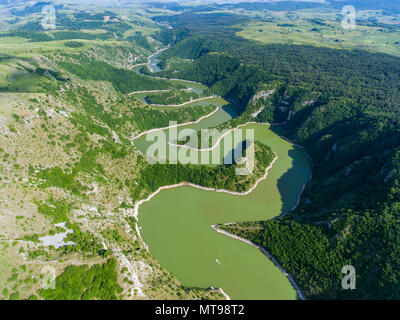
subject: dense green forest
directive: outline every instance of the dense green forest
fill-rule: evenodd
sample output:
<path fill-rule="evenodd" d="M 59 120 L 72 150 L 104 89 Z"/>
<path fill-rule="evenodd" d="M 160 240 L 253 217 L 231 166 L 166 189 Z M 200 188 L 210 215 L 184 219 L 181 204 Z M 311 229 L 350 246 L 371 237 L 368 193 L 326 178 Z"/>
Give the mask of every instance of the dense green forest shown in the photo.
<path fill-rule="evenodd" d="M 180 104 L 191 101 L 192 100 L 198 99 L 202 96 L 192 91 L 182 90 L 172 90 L 174 91 L 167 92 L 163 92 L 152 94 L 150 94 L 145 97 L 146 101 L 150 104 L 167 105 L 175 105 Z"/>
<path fill-rule="evenodd" d="M 108 31 L 103 35 L 107 38 L 124 38 L 124 32 L 131 29 L 131 25 L 120 19 L 114 12 L 108 11 L 97 13 L 89 13 L 82 11 L 74 12 L 72 16 L 66 13 L 58 12 L 56 22 L 57 29 L 73 31 L 78 31 L 83 29 L 87 30 L 94 29 L 96 30 L 101 29 Z M 19 27 L 19 31 L 36 32 L 40 34 L 43 29 L 41 25 L 40 21 L 32 20 L 24 24 L 23 26 Z M 30 7 L 28 6 L 18 13 L 14 10 L 14 15 L 19 16 L 25 16 L 36 12 L 40 12 L 46 3 L 44 2 L 40 2 Z M 109 20 L 105 20 L 105 16 L 109 16 Z M 59 9 L 59 6 L 54 7 Z"/>
<path fill-rule="evenodd" d="M 285 122 L 284 136 L 305 147 L 314 164 L 312 181 L 307 185 L 297 209 L 283 218 L 272 221 L 232 225 L 228 229 L 265 246 L 293 276 L 309 298 L 340 299 L 365 299 L 369 298 L 396 299 L 400 297 L 398 282 L 400 249 L 398 245 L 400 234 L 399 224 L 400 192 L 399 186 L 400 118 L 400 58 L 382 54 L 374 54 L 358 50 L 340 50 L 292 45 L 264 45 L 236 37 L 232 20 L 241 21 L 241 17 L 222 17 L 218 24 L 201 14 L 189 13 L 162 19 L 175 27 L 185 29 L 187 33 L 185 38 L 171 47 L 162 58 L 164 66 L 172 56 L 196 60 L 191 64 L 185 64 L 174 73 L 183 78 L 207 83 L 210 87 L 209 91 L 228 98 L 236 103 L 241 115 L 226 125 L 234 126 L 252 119 L 251 113 L 262 109 L 255 119 L 262 122 Z M 357 271 L 357 290 L 346 291 L 341 288 L 341 268 L 348 263 L 354 265 Z M 273 89 L 274 93 L 267 98 L 253 99 L 260 91 Z M 164 71 L 165 76 L 172 71 Z"/>
<path fill-rule="evenodd" d="M 315 224 L 299 223 L 290 219 L 283 219 L 279 221 L 271 221 L 259 223 L 241 224 L 239 228 L 230 226 L 222 226 L 225 230 L 249 239 L 265 247 L 273 256 L 277 257 L 279 261 L 288 272 L 293 275 L 307 297 L 313 299 L 398 299 L 400 287 L 397 280 L 399 276 L 399 261 L 394 253 L 399 252 L 400 229 L 399 219 L 392 216 L 371 212 L 356 213 L 348 211 L 343 211 L 340 218 L 329 225 L 325 224 Z M 342 267 L 348 265 L 354 265 L 356 269 L 356 290 L 349 291 L 341 289 Z"/>
<path fill-rule="evenodd" d="M 241 166 L 235 163 L 231 165 L 220 165 L 215 167 L 189 164 L 187 165 L 179 164 L 158 164 L 148 165 L 143 158 L 140 162 L 143 168 L 140 173 L 139 187 L 133 188 L 134 198 L 140 198 L 153 192 L 163 186 L 176 184 L 186 182 L 209 188 L 222 189 L 237 192 L 245 192 L 261 177 L 265 174 L 266 169 L 274 159 L 275 155 L 271 148 L 257 142 L 255 144 L 255 167 L 252 174 L 242 176 L 236 174 L 236 168 Z M 243 152 L 246 150 L 243 147 Z"/>
<path fill-rule="evenodd" d="M 166 77 L 172 78 L 177 76 L 183 79 L 190 79 L 196 81 L 201 81 L 205 84 L 209 86 L 223 79 L 233 72 L 237 68 L 239 64 L 239 59 L 233 59 L 229 57 L 224 55 L 214 54 L 209 54 L 211 55 L 206 55 L 198 59 L 195 64 L 190 64 L 184 69 L 177 72 L 172 71 L 168 72 L 160 72 L 160 74 Z"/>
<path fill-rule="evenodd" d="M 83 57 L 82 55 L 72 57 L 74 58 L 73 62 L 65 61 L 59 62 L 59 66 L 64 69 L 85 80 L 109 81 L 114 85 L 115 89 L 125 94 L 135 91 L 173 88 L 174 86 L 165 80 L 153 79 L 125 69 L 118 69 L 105 62 L 100 61 Z"/>

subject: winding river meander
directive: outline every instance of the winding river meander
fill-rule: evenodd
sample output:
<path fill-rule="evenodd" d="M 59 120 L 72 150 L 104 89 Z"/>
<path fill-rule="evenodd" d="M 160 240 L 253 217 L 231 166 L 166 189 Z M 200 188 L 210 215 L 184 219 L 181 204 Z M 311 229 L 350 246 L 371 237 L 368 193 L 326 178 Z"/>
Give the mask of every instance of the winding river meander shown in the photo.
<path fill-rule="evenodd" d="M 141 205 L 139 211 L 139 222 L 141 234 L 151 253 L 165 268 L 173 273 L 186 287 L 211 287 L 221 288 L 233 299 L 296 299 L 297 293 L 286 276 L 258 249 L 214 231 L 210 225 L 222 223 L 247 221 L 268 220 L 288 211 L 296 205 L 303 186 L 310 177 L 311 169 L 310 164 L 303 150 L 282 139 L 278 133 L 283 129 L 278 126 L 271 128 L 262 124 L 249 124 L 244 128 L 255 129 L 255 139 L 271 147 L 278 154 L 278 159 L 270 171 L 266 180 L 262 181 L 252 193 L 246 196 L 238 196 L 210 191 L 205 191 L 191 187 L 182 187 L 164 190 L 150 200 Z M 219 107 L 218 112 L 196 124 L 187 126 L 198 129 L 212 127 L 229 120 L 235 115 L 228 103 L 220 97 L 203 103 L 210 103 Z M 135 146 L 143 153 L 148 145 L 145 135 L 135 141 Z M 157 55 L 150 60 L 153 67 L 157 64 Z M 195 86 L 198 91 L 199 86 L 186 82 L 186 86 Z"/>

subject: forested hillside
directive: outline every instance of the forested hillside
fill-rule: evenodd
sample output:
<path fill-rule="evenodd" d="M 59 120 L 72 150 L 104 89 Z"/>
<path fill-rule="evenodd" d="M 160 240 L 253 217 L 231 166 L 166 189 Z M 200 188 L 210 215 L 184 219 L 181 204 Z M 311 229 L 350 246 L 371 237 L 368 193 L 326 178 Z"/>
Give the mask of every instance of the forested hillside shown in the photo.
<path fill-rule="evenodd" d="M 283 218 L 272 221 L 227 226 L 228 231 L 242 235 L 266 247 L 294 277 L 309 298 L 344 298 L 359 299 L 376 298 L 383 299 L 400 298 L 400 293 L 398 284 L 400 256 L 399 202 L 400 102 L 400 59 L 384 54 L 373 54 L 363 51 L 337 50 L 307 46 L 281 45 L 263 45 L 236 37 L 229 23 L 218 28 L 211 22 L 207 24 L 199 13 L 198 21 L 202 21 L 203 32 L 196 26 L 196 16 L 192 15 L 190 20 L 184 15 L 166 19 L 172 24 L 188 31 L 186 38 L 172 46 L 163 58 L 165 64 L 172 55 L 195 60 L 192 64 L 185 64 L 173 74 L 187 79 L 205 82 L 210 85 L 210 91 L 235 100 L 242 114 L 234 124 L 251 120 L 249 114 L 260 107 L 265 107 L 256 117 L 257 121 L 282 122 L 282 116 L 276 109 L 287 110 L 290 116 L 285 121 L 284 136 L 305 147 L 314 162 L 313 178 L 306 188 L 298 208 Z M 357 271 L 357 290 L 346 291 L 341 289 L 342 267 L 348 264 L 354 265 Z M 273 90 L 266 100 L 253 100 L 262 90 Z M 173 75 L 172 71 L 167 71 L 164 76 Z"/>

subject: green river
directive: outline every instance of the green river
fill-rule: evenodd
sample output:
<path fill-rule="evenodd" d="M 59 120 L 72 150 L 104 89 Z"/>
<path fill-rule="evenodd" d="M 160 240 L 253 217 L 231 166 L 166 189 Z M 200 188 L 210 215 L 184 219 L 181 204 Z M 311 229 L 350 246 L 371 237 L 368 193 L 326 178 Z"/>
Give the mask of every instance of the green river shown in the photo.
<path fill-rule="evenodd" d="M 295 206 L 302 188 L 311 175 L 311 166 L 303 150 L 280 138 L 279 134 L 282 128 L 278 126 L 269 127 L 261 124 L 249 124 L 244 129 L 255 129 L 255 139 L 269 146 L 277 153 L 278 157 L 266 180 L 262 181 L 250 195 L 239 196 L 202 190 L 190 187 L 181 187 L 162 191 L 149 201 L 142 204 L 139 209 L 139 222 L 141 234 L 151 253 L 166 269 L 170 271 L 187 287 L 209 287 L 222 288 L 233 299 L 296 299 L 297 293 L 285 275 L 258 249 L 214 231 L 210 225 L 232 222 L 268 220 L 288 211 Z M 185 126 L 197 129 L 212 127 L 225 122 L 235 116 L 233 109 L 225 100 L 220 98 L 207 102 L 220 107 L 217 113 L 197 124 Z M 147 138 L 143 136 L 135 141 L 135 146 L 144 153 L 148 145 Z"/>

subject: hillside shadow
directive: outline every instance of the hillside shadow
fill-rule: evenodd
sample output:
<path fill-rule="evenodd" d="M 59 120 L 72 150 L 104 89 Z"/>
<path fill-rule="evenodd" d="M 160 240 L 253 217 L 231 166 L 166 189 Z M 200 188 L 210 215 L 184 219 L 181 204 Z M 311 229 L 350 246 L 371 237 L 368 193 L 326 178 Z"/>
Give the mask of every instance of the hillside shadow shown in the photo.
<path fill-rule="evenodd" d="M 299 194 L 302 190 L 303 184 L 307 182 L 309 173 L 310 173 L 309 169 L 304 161 L 304 155 L 302 155 L 303 151 L 294 147 L 288 151 L 288 155 L 291 160 L 291 168 L 288 170 L 278 179 L 277 184 L 279 192 L 281 196 L 282 204 L 280 215 L 286 214 L 294 208 L 298 202 Z"/>
<path fill-rule="evenodd" d="M 292 146 L 288 153 L 288 155 L 291 160 L 291 167 L 278 179 L 277 184 L 278 189 L 281 196 L 282 206 L 279 216 L 287 213 L 294 208 L 298 201 L 299 194 L 301 191 L 304 183 L 308 182 L 309 176 L 311 172 L 311 164 L 305 155 L 305 151 L 298 147 Z M 276 126 L 271 126 L 269 130 L 280 136 L 284 136 L 285 127 L 278 125 Z"/>
<path fill-rule="evenodd" d="M 236 118 L 239 114 L 239 113 L 236 106 L 230 103 L 229 104 L 222 106 L 221 109 L 228 114 L 232 119 Z"/>
<path fill-rule="evenodd" d="M 270 130 L 276 134 L 276 135 L 281 136 L 282 136 L 283 133 L 285 129 L 283 125 L 272 125 L 271 127 L 270 125 Z"/>
<path fill-rule="evenodd" d="M 242 158 L 242 156 L 246 156 L 247 152 L 246 150 L 250 147 L 251 143 L 251 142 L 247 140 L 243 140 L 243 141 L 237 144 L 236 147 L 229 151 L 226 155 L 223 160 L 223 164 L 226 165 L 235 164 L 239 162 Z"/>

